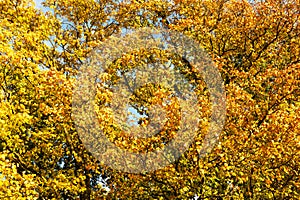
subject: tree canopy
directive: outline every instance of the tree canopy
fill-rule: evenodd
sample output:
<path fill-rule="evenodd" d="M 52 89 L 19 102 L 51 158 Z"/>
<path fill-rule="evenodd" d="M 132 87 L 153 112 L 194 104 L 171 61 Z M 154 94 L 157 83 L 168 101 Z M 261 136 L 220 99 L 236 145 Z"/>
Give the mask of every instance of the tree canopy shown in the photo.
<path fill-rule="evenodd" d="M 294 0 L 155 0 L 45 0 L 43 10 L 36 8 L 33 0 L 0 0 L 0 199 L 192 199 L 196 196 L 200 199 L 300 199 L 300 22 L 300 0 Z M 112 118 L 112 112 L 105 107 L 116 100 L 110 90 L 120 79 L 142 63 L 155 67 L 157 63 L 170 64 L 177 69 L 193 88 L 198 100 L 197 108 L 201 119 L 193 142 L 179 158 L 158 170 L 140 173 L 128 173 L 108 166 L 91 153 L 79 135 L 72 114 L 72 102 L 78 73 L 93 51 L 115 35 L 143 27 L 160 28 L 180 33 L 194 40 L 208 53 L 222 77 L 226 94 L 226 119 L 217 143 L 207 155 L 199 157 L 205 135 L 209 126 L 211 111 L 210 95 L 207 84 L 188 61 L 183 58 L 155 48 L 130 52 L 113 61 L 99 77 L 106 84 L 99 83 L 95 97 L 95 111 L 100 126 L 109 140 L 121 148 L 135 152 L 146 152 L 162 148 L 175 137 L 179 129 L 181 109 L 179 103 L 181 93 L 158 84 L 146 84 L 132 92 L 130 99 L 131 106 L 141 115 L 134 126 L 139 127 L 136 136 L 128 136 Z M 157 135 L 140 140 L 135 137 L 148 133 L 147 127 L 150 123 L 164 127 Z M 159 120 L 151 122 L 149 109 L 154 104 L 163 107 L 162 114 L 151 116 Z M 163 104 L 167 97 L 169 104 Z"/>

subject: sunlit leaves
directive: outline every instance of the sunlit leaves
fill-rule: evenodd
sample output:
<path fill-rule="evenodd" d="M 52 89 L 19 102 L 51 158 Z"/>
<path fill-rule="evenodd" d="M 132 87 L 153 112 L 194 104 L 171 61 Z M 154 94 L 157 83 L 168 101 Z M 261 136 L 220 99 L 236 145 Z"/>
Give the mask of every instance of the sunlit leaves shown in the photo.
<path fill-rule="evenodd" d="M 202 199 L 244 199 L 299 199 L 300 192 L 299 175 L 300 152 L 299 133 L 300 94 L 299 63 L 300 49 L 299 8 L 300 2 L 296 0 L 280 1 L 276 0 L 256 1 L 232 0 L 201 1 L 181 0 L 168 1 L 162 0 L 149 1 L 137 0 L 120 1 L 68 0 L 49 0 L 44 3 L 50 8 L 46 13 L 36 10 L 31 1 L 24 0 L 0 1 L 0 187 L 0 198 L 9 199 L 60 199 L 76 198 L 89 199 L 188 199 L 196 195 Z M 198 41 L 213 58 L 224 79 L 227 97 L 227 108 L 226 125 L 222 133 L 219 143 L 210 154 L 203 158 L 199 158 L 202 142 L 209 125 L 210 110 L 209 93 L 204 82 L 198 74 L 180 58 L 154 49 L 150 51 L 141 50 L 124 55 L 114 63 L 99 78 L 109 84 L 118 84 L 120 72 L 128 73 L 141 64 L 157 63 L 164 64 L 171 62 L 195 88 L 198 97 L 201 116 L 198 135 L 188 150 L 178 161 L 152 173 L 128 174 L 108 168 L 86 151 L 75 129 L 71 114 L 72 91 L 77 72 L 92 50 L 114 33 L 125 32 L 129 29 L 149 26 L 169 28 L 183 33 Z M 137 135 L 127 135 L 119 129 L 122 125 L 113 120 L 114 112 L 104 107 L 114 101 L 113 92 L 99 84 L 96 99 L 99 123 L 105 130 L 110 140 L 125 149 L 137 152 L 163 148 L 162 144 L 171 140 L 176 133 L 180 119 L 179 95 L 162 84 L 149 84 L 135 90 L 130 97 L 131 105 L 146 116 L 133 122 L 141 126 Z M 145 140 L 138 140 L 151 122 L 148 116 L 155 105 L 161 106 L 162 114 L 155 119 L 166 129 L 159 134 Z M 101 184 L 101 176 L 111 177 L 107 182 L 110 190 L 106 193 Z M 169 104 L 161 99 L 169 99 Z"/>

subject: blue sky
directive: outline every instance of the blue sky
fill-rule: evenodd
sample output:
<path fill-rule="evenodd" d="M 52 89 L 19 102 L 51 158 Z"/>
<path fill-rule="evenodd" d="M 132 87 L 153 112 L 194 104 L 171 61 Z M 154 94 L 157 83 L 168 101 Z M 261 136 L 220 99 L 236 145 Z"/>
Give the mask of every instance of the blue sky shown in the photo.
<path fill-rule="evenodd" d="M 43 0 L 34 0 L 35 3 L 37 8 L 42 8 L 41 2 L 43 2 Z"/>

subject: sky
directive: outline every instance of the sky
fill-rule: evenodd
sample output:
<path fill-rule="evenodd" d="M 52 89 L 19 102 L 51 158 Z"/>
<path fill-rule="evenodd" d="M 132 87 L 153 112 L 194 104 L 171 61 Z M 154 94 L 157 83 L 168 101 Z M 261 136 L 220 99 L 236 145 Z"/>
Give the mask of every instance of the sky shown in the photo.
<path fill-rule="evenodd" d="M 35 3 L 37 8 L 42 8 L 41 2 L 43 2 L 43 0 L 34 0 Z"/>

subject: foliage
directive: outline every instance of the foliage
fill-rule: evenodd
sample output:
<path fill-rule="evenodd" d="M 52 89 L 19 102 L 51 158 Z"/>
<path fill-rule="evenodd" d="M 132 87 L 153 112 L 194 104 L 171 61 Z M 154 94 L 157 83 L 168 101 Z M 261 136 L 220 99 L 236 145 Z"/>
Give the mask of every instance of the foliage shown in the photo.
<path fill-rule="evenodd" d="M 105 0 L 48 0 L 43 4 L 48 8 L 46 12 L 36 9 L 32 0 L 1 0 L 0 5 L 0 110 L 0 199 L 7 199 L 187 199 L 191 199 L 196 195 L 201 199 L 300 199 L 300 136 L 300 86 L 300 0 L 276 0 L 256 1 L 234 0 L 151 0 L 129 0 L 125 1 Z M 134 174 L 118 171 L 102 164 L 85 148 L 80 139 L 71 116 L 72 110 L 72 94 L 77 73 L 93 49 L 116 33 L 139 27 L 162 27 L 183 33 L 197 41 L 210 54 L 223 77 L 226 90 L 226 123 L 220 137 L 219 144 L 206 156 L 202 158 L 198 156 L 210 114 L 209 95 L 205 84 L 181 58 L 169 56 L 166 52 L 152 51 L 140 51 L 125 55 L 112 64 L 106 73 L 112 86 L 120 77 L 116 71 L 126 72 L 143 62 L 154 63 L 168 58 L 196 87 L 203 120 L 194 142 L 179 160 L 157 171 Z M 119 146 L 134 151 L 138 148 L 143 151 L 161 147 L 151 145 L 169 141 L 177 131 L 178 106 L 174 97 L 171 104 L 166 106 L 168 125 L 163 132 L 147 141 L 136 144 L 132 139 L 116 129 L 107 131 L 108 137 Z M 166 88 L 150 84 L 136 92 L 131 98 L 133 105 L 142 113 L 149 114 L 140 105 L 149 106 L 154 103 L 162 104 L 161 98 L 171 94 Z M 113 100 L 109 89 L 99 89 L 97 95 L 97 112 L 99 119 L 107 119 L 107 114 L 100 107 Z M 103 185 L 102 179 L 106 179 L 109 190 Z M 141 119 L 140 123 L 145 126 L 147 119 Z"/>

